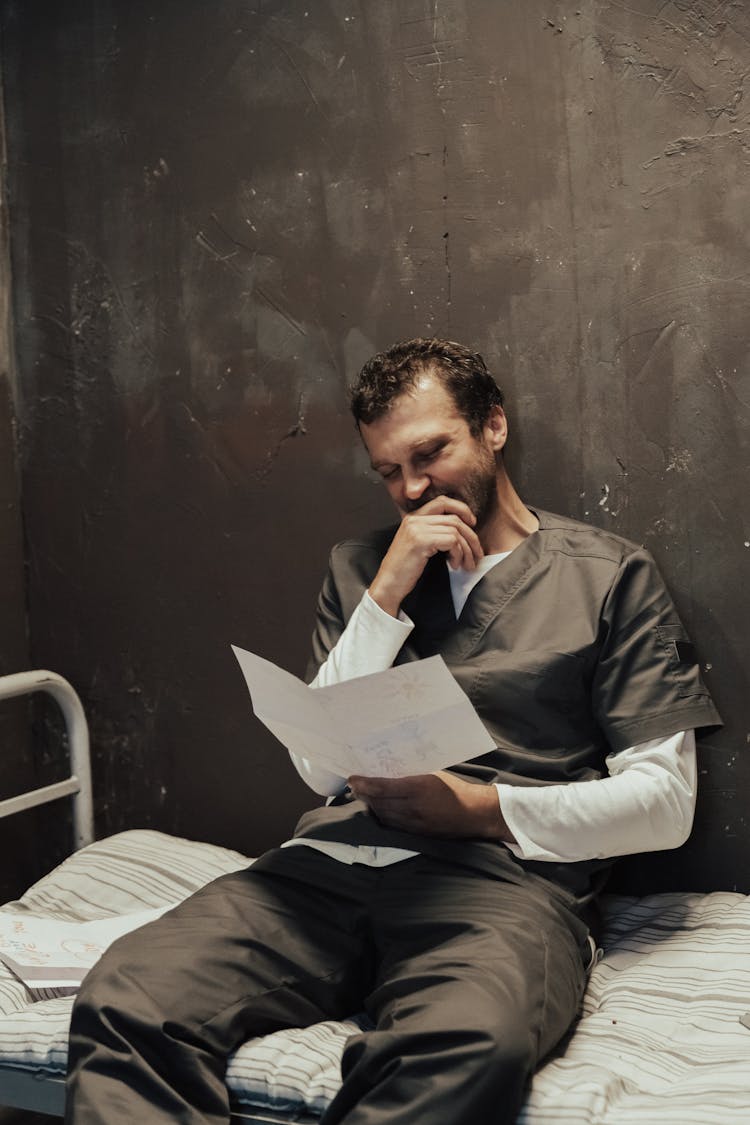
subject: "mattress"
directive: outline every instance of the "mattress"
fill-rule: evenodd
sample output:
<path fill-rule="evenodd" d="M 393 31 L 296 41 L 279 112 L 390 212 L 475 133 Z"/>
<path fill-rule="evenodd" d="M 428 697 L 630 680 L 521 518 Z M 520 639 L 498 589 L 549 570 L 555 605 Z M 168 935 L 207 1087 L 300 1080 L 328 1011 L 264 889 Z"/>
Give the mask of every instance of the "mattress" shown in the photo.
<path fill-rule="evenodd" d="M 604 956 L 591 973 L 580 1016 L 570 1036 L 536 1073 L 518 1125 L 714 1125 L 746 1125 L 750 1118 L 750 1030 L 741 1022 L 750 1010 L 750 898 L 736 893 L 675 893 L 640 897 L 604 896 Z M 99 841 L 78 852 L 28 890 L 21 899 L 0 909 L 69 921 L 85 921 L 174 904 L 214 877 L 246 866 L 252 861 L 236 852 L 147 830 L 133 830 Z M 236 1107 L 319 1115 L 339 1087 L 339 1061 L 347 1037 L 367 1024 L 355 1013 L 350 1020 L 279 1032 L 244 1044 L 230 1059 L 226 1081 Z M 61 1108 L 71 998 L 30 992 L 0 964 L 0 1105 L 15 1080 L 27 1075 L 56 1084 Z"/>

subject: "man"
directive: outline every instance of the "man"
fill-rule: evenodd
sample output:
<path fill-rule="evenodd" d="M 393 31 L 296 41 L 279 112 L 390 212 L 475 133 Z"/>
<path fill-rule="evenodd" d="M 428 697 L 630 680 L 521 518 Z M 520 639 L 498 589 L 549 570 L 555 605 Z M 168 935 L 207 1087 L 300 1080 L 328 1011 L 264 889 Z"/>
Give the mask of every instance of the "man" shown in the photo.
<path fill-rule="evenodd" d="M 364 444 L 400 515 L 398 526 L 336 546 L 320 599 L 314 641 L 315 687 L 440 652 L 492 735 L 497 749 L 449 770 L 409 778 L 336 777 L 299 758 L 294 763 L 312 787 L 332 799 L 302 817 L 293 839 L 243 872 L 219 879 L 160 920 L 117 942 L 85 980 L 72 1021 L 68 1116 L 70 1122 L 222 1122 L 229 1117 L 223 1078 L 226 1056 L 246 1037 L 366 1010 L 375 1026 L 346 1044 L 342 1088 L 323 1118 L 324 1125 L 453 1125 L 514 1122 L 535 1065 L 556 1045 L 576 1014 L 591 956 L 590 910 L 615 854 L 678 846 L 689 834 L 695 798 L 694 728 L 719 723 L 675 611 L 648 553 L 618 537 L 523 505 L 502 460 L 508 430 L 500 393 L 480 357 L 458 343 L 415 339 L 371 359 L 353 390 L 352 407 Z"/>

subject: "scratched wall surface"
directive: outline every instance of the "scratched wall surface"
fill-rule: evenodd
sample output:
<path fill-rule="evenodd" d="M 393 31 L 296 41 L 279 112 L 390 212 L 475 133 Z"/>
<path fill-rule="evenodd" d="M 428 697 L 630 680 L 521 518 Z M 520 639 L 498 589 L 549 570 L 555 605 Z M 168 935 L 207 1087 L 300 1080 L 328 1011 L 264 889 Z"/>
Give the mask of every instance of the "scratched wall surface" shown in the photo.
<path fill-rule="evenodd" d="M 659 560 L 697 646 L 727 727 L 701 747 L 702 790 L 695 837 L 682 852 L 625 869 L 639 884 L 750 888 L 747 876 L 750 516 L 747 498 L 750 368 L 747 351 L 749 106 L 742 83 L 750 65 L 750 7 L 730 0 L 526 0 L 316 0 L 188 0 L 137 5 L 112 0 L 27 5 L 2 3 L 25 516 L 34 660 L 66 673 L 82 694 L 92 725 L 98 831 L 147 824 L 256 851 L 283 838 L 311 798 L 252 713 L 228 645 L 237 642 L 300 672 L 305 664 L 314 599 L 332 541 L 391 516 L 345 415 L 345 383 L 372 351 L 411 334 L 447 334 L 478 346 L 506 388 L 512 425 L 510 464 L 523 496 L 646 543 Z"/>

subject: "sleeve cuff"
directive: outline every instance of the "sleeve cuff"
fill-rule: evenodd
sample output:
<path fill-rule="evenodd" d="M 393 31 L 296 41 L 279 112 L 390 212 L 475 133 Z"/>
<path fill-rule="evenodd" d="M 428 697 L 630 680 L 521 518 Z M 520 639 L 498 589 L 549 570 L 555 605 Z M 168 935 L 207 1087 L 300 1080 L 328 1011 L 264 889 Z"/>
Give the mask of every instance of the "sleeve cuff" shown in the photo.
<path fill-rule="evenodd" d="M 366 589 L 360 604 L 360 610 L 365 620 L 378 629 L 387 629 L 392 627 L 394 622 L 405 639 L 414 627 L 414 621 L 400 609 L 397 619 L 389 614 L 378 605 Z"/>
<path fill-rule="evenodd" d="M 352 614 L 346 627 L 310 685 L 314 688 L 331 686 L 349 679 L 385 670 L 391 666 L 414 627 L 412 621 L 404 614 L 396 618 L 382 610 L 366 591 Z"/>

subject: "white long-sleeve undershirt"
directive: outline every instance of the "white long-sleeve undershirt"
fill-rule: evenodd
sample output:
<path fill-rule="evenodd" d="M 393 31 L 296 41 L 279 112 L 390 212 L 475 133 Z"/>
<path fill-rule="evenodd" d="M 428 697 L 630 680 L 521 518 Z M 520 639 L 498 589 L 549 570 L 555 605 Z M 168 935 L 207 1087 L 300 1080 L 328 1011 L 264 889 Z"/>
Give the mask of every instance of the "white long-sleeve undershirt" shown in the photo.
<path fill-rule="evenodd" d="M 547 786 L 518 786 L 501 783 L 496 786 L 503 816 L 516 841 L 507 845 L 517 857 L 530 860 L 569 862 L 678 847 L 689 836 L 695 805 L 697 778 L 694 732 L 690 729 L 663 739 L 652 740 L 606 756 L 609 775 L 599 780 Z M 319 670 L 311 687 L 326 686 L 390 667 L 415 625 L 402 613 L 397 619 L 384 612 L 366 592 L 338 641 Z M 313 763 L 292 754 L 292 761 L 305 782 L 320 795 L 332 795 L 341 792 L 347 779 L 316 767 Z M 377 862 L 389 862 L 415 853 L 379 848 Z M 339 858 L 352 861 L 357 855 L 356 847 Z M 464 583 L 460 598 L 466 597 L 472 582 Z"/>

